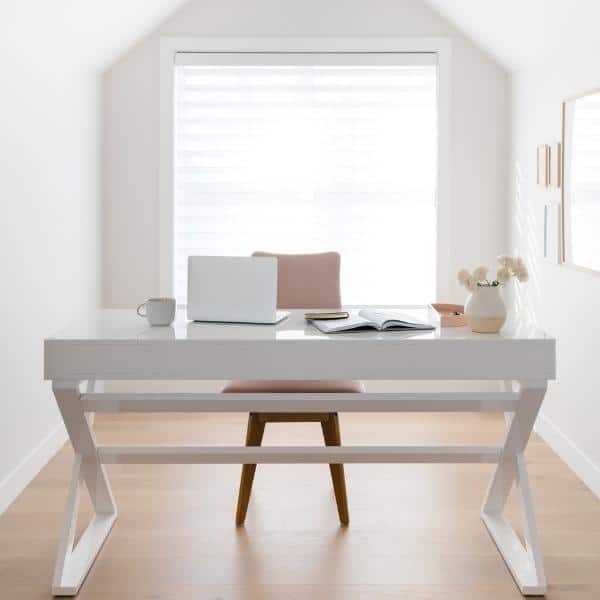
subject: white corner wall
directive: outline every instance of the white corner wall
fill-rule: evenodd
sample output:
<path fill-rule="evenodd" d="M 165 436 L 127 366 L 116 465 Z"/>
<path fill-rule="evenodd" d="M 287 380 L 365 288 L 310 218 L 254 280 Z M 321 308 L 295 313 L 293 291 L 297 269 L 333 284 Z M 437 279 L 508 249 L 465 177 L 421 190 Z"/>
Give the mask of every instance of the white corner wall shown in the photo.
<path fill-rule="evenodd" d="M 0 70 L 2 74 L 2 90 L 0 94 L 0 201 L 2 207 L 0 222 L 0 314 L 3 320 L 0 347 L 0 514 L 66 440 L 66 435 L 48 383 L 43 381 L 43 340 L 70 321 L 99 304 L 100 260 L 100 76 L 75 65 L 68 57 L 72 49 L 62 47 L 44 28 L 50 24 L 34 11 L 35 6 L 10 2 L 0 8 Z"/>
<path fill-rule="evenodd" d="M 565 42 L 559 58 L 546 61 L 546 66 L 521 72 L 512 77 L 511 90 L 512 134 L 510 172 L 511 181 L 509 215 L 509 231 L 512 249 L 525 257 L 532 271 L 532 279 L 523 289 L 519 300 L 522 310 L 530 313 L 546 331 L 557 338 L 557 381 L 551 385 L 536 426 L 537 431 L 592 490 L 600 497 L 600 369 L 597 364 L 600 353 L 600 314 L 598 310 L 600 295 L 600 275 L 582 272 L 558 263 L 556 257 L 543 259 L 543 217 L 545 204 L 553 203 L 552 211 L 557 212 L 561 198 L 559 190 L 547 190 L 536 185 L 536 146 L 561 141 L 561 104 L 566 98 L 600 88 L 600 78 L 597 67 L 597 53 L 575 52 Z M 556 243 L 557 227 L 549 231 L 551 246 Z"/>
<path fill-rule="evenodd" d="M 104 78 L 104 183 L 103 304 L 108 307 L 133 307 L 146 298 L 159 293 L 158 253 L 159 77 L 159 45 L 161 36 L 292 37 L 346 36 L 351 37 L 448 37 L 452 41 L 451 150 L 451 240 L 448 249 L 451 267 L 450 280 L 459 267 L 490 263 L 506 248 L 506 213 L 505 209 L 507 164 L 507 76 L 501 68 L 419 0 L 302 0 L 204 0 L 189 3 L 109 69 Z M 448 300 L 464 301 L 466 295 L 454 283 Z"/>

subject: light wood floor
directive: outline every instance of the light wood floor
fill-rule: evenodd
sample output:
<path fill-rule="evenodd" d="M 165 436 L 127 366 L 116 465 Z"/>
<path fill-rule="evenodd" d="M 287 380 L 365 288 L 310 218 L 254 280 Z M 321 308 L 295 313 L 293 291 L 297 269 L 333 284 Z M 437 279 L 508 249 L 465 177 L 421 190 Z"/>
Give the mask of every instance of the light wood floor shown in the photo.
<path fill-rule="evenodd" d="M 339 527 L 328 470 L 324 465 L 259 465 L 245 528 L 235 529 L 234 518 L 239 472 L 239 466 L 147 466 L 119 465 L 107 467 L 121 515 L 80 593 L 81 600 L 343 600 L 400 599 L 420 600 L 517 599 L 521 597 L 478 516 L 492 465 L 350 465 L 346 468 L 351 520 L 349 528 Z M 600 504 L 538 437 L 532 438 L 527 454 L 551 599 L 600 599 Z M 67 445 L 0 519 L 0 600 L 35 600 L 48 598 L 72 455 Z M 342 438 L 348 443 L 494 443 L 500 439 L 504 419 L 498 415 L 410 415 L 341 415 Z M 111 415 L 98 417 L 96 426 L 101 443 L 243 443 L 246 416 Z M 265 444 L 322 444 L 320 427 L 312 424 L 268 426 Z M 89 515 L 89 506 L 83 503 L 82 514 Z"/>

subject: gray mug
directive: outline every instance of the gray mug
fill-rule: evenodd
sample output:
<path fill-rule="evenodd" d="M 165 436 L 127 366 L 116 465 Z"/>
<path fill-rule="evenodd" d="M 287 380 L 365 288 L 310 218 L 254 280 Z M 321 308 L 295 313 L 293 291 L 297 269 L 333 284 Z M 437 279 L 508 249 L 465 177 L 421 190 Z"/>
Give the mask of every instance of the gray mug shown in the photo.
<path fill-rule="evenodd" d="M 147 318 L 151 326 L 166 326 L 171 325 L 175 319 L 176 311 L 176 300 L 173 298 L 151 298 L 139 305 L 136 312 L 139 316 Z"/>

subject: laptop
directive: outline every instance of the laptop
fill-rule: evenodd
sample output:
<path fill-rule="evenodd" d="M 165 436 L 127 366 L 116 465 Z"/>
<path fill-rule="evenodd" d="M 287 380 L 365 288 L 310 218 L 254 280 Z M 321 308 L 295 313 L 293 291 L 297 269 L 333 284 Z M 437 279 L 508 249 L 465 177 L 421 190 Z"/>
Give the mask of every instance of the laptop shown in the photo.
<path fill-rule="evenodd" d="M 290 312 L 276 310 L 277 292 L 277 259 L 273 257 L 235 257 L 189 256 L 188 261 L 188 288 L 187 315 L 189 320 L 198 321 L 250 323 L 263 324 L 275 324 L 286 318 Z"/>

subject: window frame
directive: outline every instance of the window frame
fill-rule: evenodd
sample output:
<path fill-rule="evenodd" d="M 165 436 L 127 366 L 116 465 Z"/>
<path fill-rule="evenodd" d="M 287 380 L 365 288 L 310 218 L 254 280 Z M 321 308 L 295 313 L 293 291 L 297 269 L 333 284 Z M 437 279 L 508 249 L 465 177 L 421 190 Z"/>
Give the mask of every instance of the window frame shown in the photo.
<path fill-rule="evenodd" d="M 159 251 L 158 278 L 160 296 L 173 296 L 174 224 L 174 91 L 176 54 L 183 52 L 214 53 L 294 53 L 400 53 L 436 53 L 438 66 L 438 141 L 436 206 L 437 210 L 436 237 L 436 299 L 448 297 L 451 290 L 450 259 L 448 249 L 450 245 L 451 204 L 450 161 L 450 102 L 451 98 L 450 73 L 451 41 L 446 38 L 227 38 L 163 37 L 160 41 L 159 181 L 158 223 Z"/>

